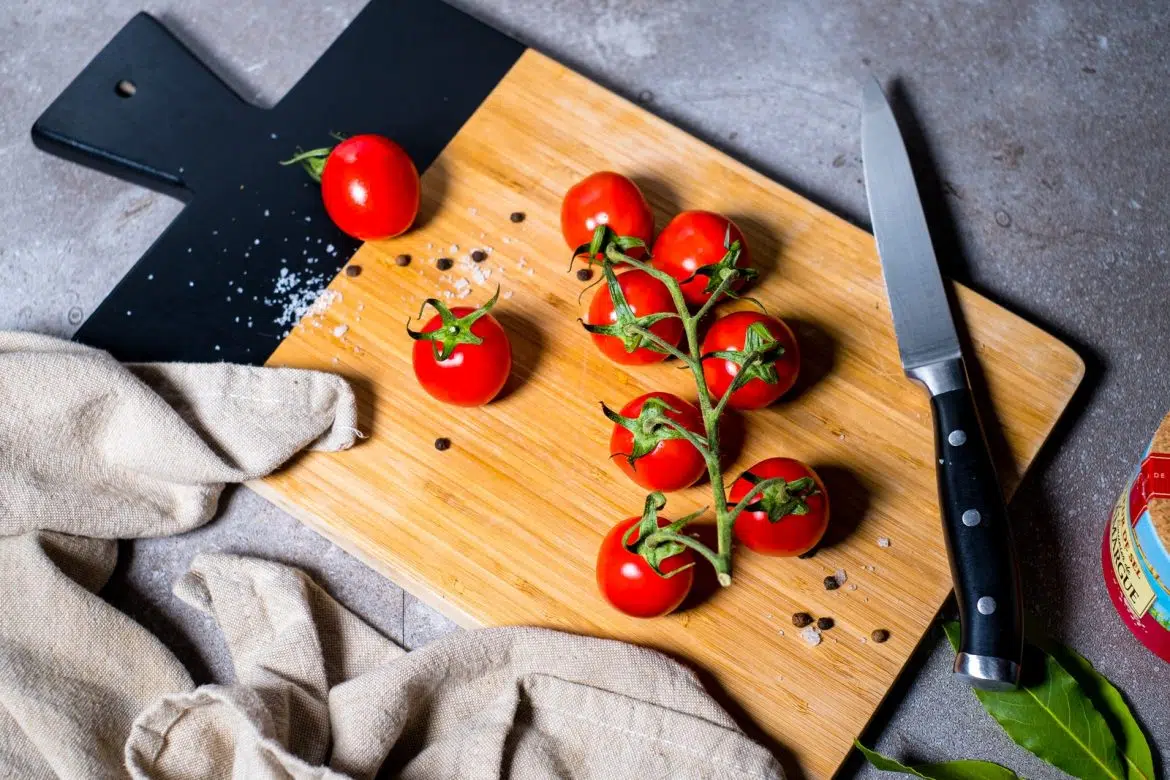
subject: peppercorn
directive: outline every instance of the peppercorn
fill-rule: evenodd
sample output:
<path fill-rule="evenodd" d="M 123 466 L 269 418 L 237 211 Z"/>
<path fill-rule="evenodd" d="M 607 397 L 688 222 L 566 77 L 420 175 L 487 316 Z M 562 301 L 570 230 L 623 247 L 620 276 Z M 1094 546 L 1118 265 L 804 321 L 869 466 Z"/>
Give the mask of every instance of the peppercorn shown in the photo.
<path fill-rule="evenodd" d="M 411 260 L 411 256 L 407 254 L 400 254 L 395 257 L 395 261 L 396 265 L 400 267 L 404 267 L 410 264 Z"/>
<path fill-rule="evenodd" d="M 829 617 L 822 617 L 817 620 L 817 628 L 823 631 L 832 629 L 834 626 L 834 620 Z"/>
<path fill-rule="evenodd" d="M 792 615 L 792 621 L 793 625 L 799 628 L 803 628 L 809 625 L 813 622 L 813 618 L 806 612 L 797 612 Z"/>
<path fill-rule="evenodd" d="M 348 277 L 355 277 L 359 276 L 362 272 L 362 267 L 359 265 L 351 265 L 346 267 L 345 272 Z"/>
<path fill-rule="evenodd" d="M 581 268 L 576 272 L 576 276 L 578 280 L 582 281 L 586 281 L 590 280 L 593 274 L 591 269 L 587 268 Z"/>
<path fill-rule="evenodd" d="M 481 250 L 476 250 L 471 253 L 471 258 L 473 262 L 477 263 L 481 263 L 487 258 L 487 254 Z"/>
<path fill-rule="evenodd" d="M 445 271 L 450 269 L 453 265 L 453 261 L 451 258 L 443 257 L 438 259 L 436 263 L 436 267 L 441 271 Z"/>
<path fill-rule="evenodd" d="M 525 213 L 517 211 L 510 214 L 510 221 L 514 223 L 519 223 L 525 220 Z"/>
<path fill-rule="evenodd" d="M 823 583 L 826 590 L 830 591 L 838 589 L 840 585 L 835 575 L 830 575 L 825 577 Z"/>
<path fill-rule="evenodd" d="M 451 439 L 444 437 L 440 437 L 435 440 L 434 447 L 439 451 L 445 451 L 451 448 Z"/>
<path fill-rule="evenodd" d="M 890 632 L 885 629 L 876 629 L 871 634 L 872 640 L 877 643 L 885 643 L 890 637 Z"/>

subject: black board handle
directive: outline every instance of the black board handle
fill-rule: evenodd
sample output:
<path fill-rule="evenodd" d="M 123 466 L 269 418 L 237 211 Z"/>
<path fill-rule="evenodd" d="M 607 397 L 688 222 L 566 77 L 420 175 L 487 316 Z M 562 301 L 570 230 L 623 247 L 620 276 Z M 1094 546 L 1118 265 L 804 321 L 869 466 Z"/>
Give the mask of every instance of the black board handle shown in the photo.
<path fill-rule="evenodd" d="M 40 149 L 185 200 L 211 166 L 200 164 L 211 153 L 210 144 L 223 135 L 224 127 L 236 127 L 261 110 L 244 101 L 156 19 L 146 13 L 139 13 L 116 35 L 39 118 L 32 128 L 32 141 Z"/>

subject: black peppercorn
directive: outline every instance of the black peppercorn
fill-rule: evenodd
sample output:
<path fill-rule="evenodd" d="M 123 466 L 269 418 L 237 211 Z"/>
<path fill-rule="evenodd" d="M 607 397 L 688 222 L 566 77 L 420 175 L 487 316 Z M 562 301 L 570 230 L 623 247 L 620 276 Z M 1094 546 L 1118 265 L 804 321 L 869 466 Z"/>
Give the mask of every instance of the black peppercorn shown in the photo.
<path fill-rule="evenodd" d="M 453 260 L 450 258 L 444 257 L 438 259 L 436 263 L 436 267 L 441 271 L 445 271 L 450 269 L 453 265 Z"/>
<path fill-rule="evenodd" d="M 817 628 L 823 631 L 832 629 L 834 626 L 834 619 L 827 617 L 822 617 L 817 620 Z"/>
<path fill-rule="evenodd" d="M 799 628 L 804 628 L 813 623 L 813 618 L 806 612 L 797 612 L 792 615 L 792 621 L 793 625 Z"/>
<path fill-rule="evenodd" d="M 395 257 L 395 262 L 397 266 L 404 267 L 410 264 L 411 260 L 411 256 L 407 254 L 400 254 Z"/>
<path fill-rule="evenodd" d="M 441 437 L 436 439 L 434 444 L 435 448 L 439 451 L 445 451 L 451 448 L 451 440 L 445 437 Z"/>
<path fill-rule="evenodd" d="M 581 268 L 576 272 L 576 276 L 578 280 L 583 281 L 587 281 L 591 279 L 592 275 L 592 270 L 588 268 Z"/>
<path fill-rule="evenodd" d="M 890 632 L 885 629 L 876 629 L 871 634 L 872 640 L 877 643 L 884 643 L 890 638 Z"/>
<path fill-rule="evenodd" d="M 840 585 L 835 575 L 831 575 L 824 578 L 824 588 L 830 591 L 838 589 Z"/>
<path fill-rule="evenodd" d="M 514 223 L 519 223 L 525 220 L 525 213 L 517 211 L 510 214 L 510 221 Z"/>

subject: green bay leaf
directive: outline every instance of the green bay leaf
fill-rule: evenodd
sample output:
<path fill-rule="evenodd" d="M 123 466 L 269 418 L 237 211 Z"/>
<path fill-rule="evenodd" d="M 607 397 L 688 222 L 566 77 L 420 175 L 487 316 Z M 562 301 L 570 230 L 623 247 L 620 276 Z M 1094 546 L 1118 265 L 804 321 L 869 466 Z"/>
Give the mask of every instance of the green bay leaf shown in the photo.
<path fill-rule="evenodd" d="M 976 760 L 960 760 L 912 766 L 908 766 L 867 748 L 855 739 L 855 745 L 871 765 L 882 771 L 897 772 L 931 780 L 1019 780 L 1019 776 L 1011 770 L 996 763 Z"/>
<path fill-rule="evenodd" d="M 1015 742 L 1047 762 L 1081 780 L 1127 780 L 1128 774 L 1119 757 L 1118 745 L 1106 721 L 1072 675 L 1047 653 L 1039 653 L 1043 661 L 1043 675 L 1013 691 L 990 691 L 973 689 L 980 702 Z M 943 625 L 949 640 L 957 651 L 959 639 L 959 624 L 951 622 Z"/>
<path fill-rule="evenodd" d="M 1074 677 L 1106 721 L 1116 741 L 1127 770 L 1127 780 L 1155 780 L 1152 751 L 1144 732 L 1126 703 L 1122 694 L 1108 679 L 1094 669 L 1088 660 L 1072 649 L 1056 643 L 1045 643 L 1041 647 L 1055 658 L 1060 665 Z"/>

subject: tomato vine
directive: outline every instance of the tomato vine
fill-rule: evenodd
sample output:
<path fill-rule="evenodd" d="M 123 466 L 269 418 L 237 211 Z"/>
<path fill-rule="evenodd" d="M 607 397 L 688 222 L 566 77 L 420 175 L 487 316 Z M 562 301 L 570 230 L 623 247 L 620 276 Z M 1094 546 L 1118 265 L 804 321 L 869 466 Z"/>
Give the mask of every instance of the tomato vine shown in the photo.
<path fill-rule="evenodd" d="M 577 247 L 573 256 L 600 266 L 617 310 L 624 306 L 614 268 L 626 266 L 646 272 L 667 287 L 677 311 L 657 317 L 676 317 L 682 322 L 685 344 L 677 346 L 664 340 L 633 316 L 608 326 L 585 326 L 587 330 L 620 336 L 625 342 L 671 355 L 690 370 L 696 383 L 698 407 L 703 421 L 704 436 L 694 434 L 663 415 L 657 416 L 670 437 L 681 437 L 690 441 L 704 458 L 712 492 L 717 531 L 716 549 L 683 532 L 686 525 L 704 515 L 704 509 L 660 528 L 656 516 L 665 504 L 665 497 L 657 491 L 648 495 L 638 531 L 638 540 L 629 548 L 644 558 L 662 576 L 658 564 L 673 551 L 688 547 L 712 564 L 720 585 L 729 586 L 732 580 L 732 539 L 735 518 L 745 509 L 758 509 L 758 499 L 785 482 L 782 478 L 761 479 L 733 506 L 729 506 L 720 457 L 720 420 L 733 393 L 753 378 L 769 381 L 768 367 L 783 353 L 783 346 L 768 338 L 752 338 L 735 357 L 741 369 L 719 399 L 713 397 L 704 378 L 699 324 L 722 299 L 739 297 L 734 291 L 738 285 L 756 277 L 754 269 L 737 265 L 741 248 L 738 241 L 725 240 L 726 255 L 718 262 L 698 269 L 690 278 L 679 280 L 649 262 L 629 256 L 627 250 L 646 249 L 645 241 L 634 237 L 616 235 L 608 226 L 597 226 L 590 243 Z M 706 291 L 711 297 L 692 313 L 681 287 L 701 275 L 707 277 Z"/>

